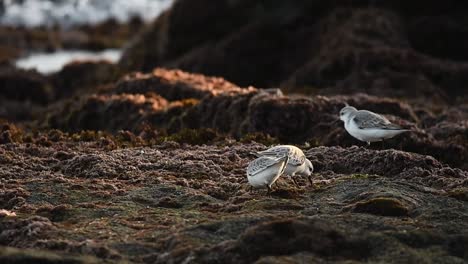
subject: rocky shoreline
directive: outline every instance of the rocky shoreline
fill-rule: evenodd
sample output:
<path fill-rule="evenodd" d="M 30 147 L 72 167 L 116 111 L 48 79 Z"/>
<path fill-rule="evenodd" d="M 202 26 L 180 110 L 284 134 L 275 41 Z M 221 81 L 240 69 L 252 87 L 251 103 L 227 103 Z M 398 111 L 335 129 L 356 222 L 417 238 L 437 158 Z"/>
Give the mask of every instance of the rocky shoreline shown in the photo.
<path fill-rule="evenodd" d="M 180 0 L 140 33 L 130 24 L 116 36 L 97 28 L 88 29 L 99 36 L 126 43 L 124 55 L 118 65 L 107 62 L 74 62 L 52 75 L 17 69 L 10 63 L 17 53 L 8 51 L 13 45 L 0 42 L 0 263 L 116 263 L 362 263 L 366 262 L 429 263 L 466 263 L 468 258 L 468 109 L 465 55 L 453 35 L 463 44 L 466 35 L 457 5 L 444 9 L 435 1 L 427 1 L 423 10 L 408 2 L 342 1 L 299 1 L 295 3 L 252 1 L 219 1 L 211 7 L 206 0 Z M 254 158 L 250 153 L 280 142 L 299 145 L 314 165 L 313 186 L 304 178 L 299 178 L 300 189 L 284 176 L 269 196 L 264 189 L 249 193 L 245 170 L 248 162 Z M 346 103 L 383 114 L 393 122 L 412 130 L 386 142 L 384 147 L 377 143 L 369 147 L 348 135 L 339 121 L 338 112 Z M 15 39 L 22 30 L 0 30 L 0 35 Z M 21 52 L 42 49 L 48 42 L 41 40 L 39 45 L 23 47 Z"/>

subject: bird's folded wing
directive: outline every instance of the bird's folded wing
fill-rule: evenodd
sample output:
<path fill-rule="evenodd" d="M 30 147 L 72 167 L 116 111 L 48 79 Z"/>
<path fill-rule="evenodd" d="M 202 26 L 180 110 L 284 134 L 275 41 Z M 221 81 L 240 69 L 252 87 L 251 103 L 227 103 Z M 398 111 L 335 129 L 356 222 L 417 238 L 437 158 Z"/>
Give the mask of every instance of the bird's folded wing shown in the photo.
<path fill-rule="evenodd" d="M 289 149 L 291 148 L 283 147 L 274 147 L 267 150 L 262 151 L 258 152 L 257 153 L 261 156 L 277 157 L 281 157 L 288 156 L 291 150 Z"/>
<path fill-rule="evenodd" d="M 281 157 L 288 156 L 289 160 L 288 159 L 289 164 L 296 165 L 298 166 L 303 164 L 305 161 L 305 156 L 301 153 L 299 153 L 287 147 L 276 147 L 268 150 L 257 152 L 257 155 L 260 156 L 277 157 Z"/>
<path fill-rule="evenodd" d="M 247 168 L 247 173 L 249 176 L 253 176 L 269 168 L 270 167 L 275 165 L 281 162 L 287 161 L 288 157 L 287 156 L 279 158 L 275 158 L 263 157 L 256 159 L 249 164 Z M 281 169 L 281 173 L 284 172 L 287 162 L 285 162 Z"/>
<path fill-rule="evenodd" d="M 353 120 L 360 129 L 381 129 L 398 130 L 402 129 L 401 127 L 395 124 L 392 124 L 389 120 L 382 116 L 368 111 L 362 110 L 357 112 L 353 119 Z"/>

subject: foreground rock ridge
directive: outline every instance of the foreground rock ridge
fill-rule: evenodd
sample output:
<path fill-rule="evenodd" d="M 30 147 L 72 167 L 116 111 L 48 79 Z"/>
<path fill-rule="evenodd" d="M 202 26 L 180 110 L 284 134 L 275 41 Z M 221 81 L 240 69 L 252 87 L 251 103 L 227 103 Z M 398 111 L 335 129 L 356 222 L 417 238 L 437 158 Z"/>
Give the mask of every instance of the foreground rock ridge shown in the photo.
<path fill-rule="evenodd" d="M 0 263 L 458 263 L 468 263 L 468 119 L 466 31 L 463 26 L 463 4 L 452 3 L 446 7 L 435 1 L 421 3 L 402 1 L 232 1 L 181 0 L 138 34 L 135 29 L 143 26 L 137 21 L 116 27 L 118 43 L 111 43 L 112 24 L 78 29 L 89 34 L 107 34 L 100 45 L 122 46 L 121 39 L 133 35 L 120 62 L 73 62 L 59 72 L 47 76 L 13 67 L 11 57 L 21 51 L 10 52 L 12 40 L 31 35 L 41 38 L 42 34 L 25 30 L 0 29 L 7 37 L 0 42 L 0 87 Z M 299 188 L 287 177 L 281 177 L 270 196 L 263 190 L 249 191 L 245 170 L 252 154 L 276 144 L 294 144 L 301 148 L 314 165 L 313 184 L 298 176 Z M 337 115 L 345 103 L 383 114 L 393 122 L 411 131 L 382 143 L 374 143 L 369 147 L 348 135 Z M 26 37 L 18 49 L 35 50 L 51 43 Z M 79 45 L 97 45 L 92 38 Z"/>
<path fill-rule="evenodd" d="M 468 214 L 467 193 L 468 172 L 458 169 L 453 169 L 429 156 L 394 150 L 371 150 L 360 147 L 320 147 L 307 149 L 306 154 L 316 166 L 313 186 L 309 186 L 307 179 L 299 179 L 302 188 L 298 189 L 287 179 L 280 179 L 280 187 L 269 197 L 263 189 L 252 193 L 248 191 L 244 169 L 251 157 L 249 153 L 265 148 L 263 144 L 234 142 L 222 144 L 194 146 L 170 141 L 155 146 L 106 150 L 97 142 L 82 142 L 71 145 L 69 140 L 63 139 L 48 145 L 10 143 L 0 147 L 3 213 L 14 211 L 18 216 L 4 216 L 0 222 L 1 231 L 0 242 L 2 246 L 47 250 L 44 259 L 64 252 L 89 255 L 110 261 L 127 260 L 138 262 L 161 263 L 191 261 L 198 263 L 240 263 L 282 261 L 320 260 L 337 261 L 348 259 L 359 261 L 383 261 L 396 258 L 402 260 L 422 261 L 429 257 L 434 261 L 448 261 L 452 263 L 463 263 L 466 259 L 467 234 L 459 231 L 468 229 L 466 218 Z"/>
<path fill-rule="evenodd" d="M 466 125 L 459 117 L 464 115 L 463 108 L 448 108 L 436 116 L 427 109 L 394 99 L 370 96 L 365 94 L 326 96 L 285 95 L 278 89 L 241 88 L 221 78 L 159 68 L 149 73 L 132 73 L 115 82 L 100 87 L 96 92 L 88 91 L 72 99 L 63 99 L 42 108 L 43 116 L 33 122 L 3 123 L 0 135 L 0 205 L 0 259 L 20 261 L 25 260 L 52 263 L 57 259 L 75 263 L 90 263 L 128 261 L 139 263 L 264 263 L 317 261 L 338 262 L 349 260 L 360 262 L 375 261 L 425 261 L 463 263 L 468 260 L 466 253 L 468 237 L 468 188 Z M 270 197 L 262 190 L 249 193 L 245 172 L 246 164 L 253 158 L 250 153 L 280 142 L 292 142 L 301 146 L 315 167 L 314 187 L 304 178 L 299 180 L 301 188 L 297 188 L 288 178 L 282 178 Z M 344 102 L 375 111 L 380 110 L 395 122 L 409 128 L 413 131 L 388 141 L 384 150 L 378 143 L 364 148 L 344 131 L 336 116 Z M 41 127 L 40 131 L 28 132 L 31 126 Z"/>

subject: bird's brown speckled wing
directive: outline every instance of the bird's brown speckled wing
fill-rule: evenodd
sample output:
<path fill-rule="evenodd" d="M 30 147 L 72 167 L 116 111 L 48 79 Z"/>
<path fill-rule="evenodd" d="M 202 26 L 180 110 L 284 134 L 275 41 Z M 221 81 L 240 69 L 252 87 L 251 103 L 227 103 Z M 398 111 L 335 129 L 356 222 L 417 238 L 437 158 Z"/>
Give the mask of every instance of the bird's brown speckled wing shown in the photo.
<path fill-rule="evenodd" d="M 382 116 L 366 110 L 359 110 L 356 114 L 352 119 L 360 129 L 381 129 L 396 130 L 400 130 L 403 129 L 399 126 L 392 123 L 386 118 Z"/>

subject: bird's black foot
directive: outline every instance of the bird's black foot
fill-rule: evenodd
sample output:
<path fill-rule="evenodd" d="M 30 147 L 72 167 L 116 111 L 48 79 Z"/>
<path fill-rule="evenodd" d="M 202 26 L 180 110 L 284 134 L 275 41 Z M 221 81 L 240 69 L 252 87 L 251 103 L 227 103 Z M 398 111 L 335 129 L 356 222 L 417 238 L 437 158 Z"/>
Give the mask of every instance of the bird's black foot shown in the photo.
<path fill-rule="evenodd" d="M 308 176 L 308 179 L 310 183 L 311 187 L 315 187 L 314 186 L 312 179 L 312 176 Z"/>
<path fill-rule="evenodd" d="M 296 186 L 296 187 L 300 188 L 300 187 L 295 178 L 293 177 L 291 177 L 292 180 Z"/>

